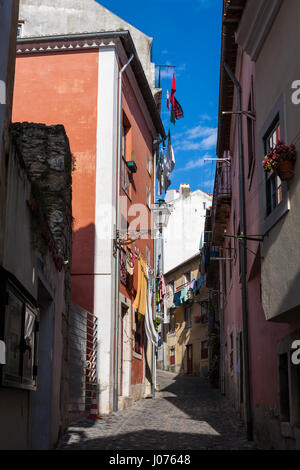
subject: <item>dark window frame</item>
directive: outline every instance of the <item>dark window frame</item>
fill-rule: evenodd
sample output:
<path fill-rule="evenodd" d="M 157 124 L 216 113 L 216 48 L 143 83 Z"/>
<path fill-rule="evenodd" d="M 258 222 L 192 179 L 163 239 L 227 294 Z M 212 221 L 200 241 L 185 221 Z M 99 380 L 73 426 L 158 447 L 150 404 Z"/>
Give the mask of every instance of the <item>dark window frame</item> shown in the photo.
<path fill-rule="evenodd" d="M 259 194 L 260 216 L 260 232 L 263 236 L 272 229 L 275 224 L 289 211 L 288 182 L 284 181 L 282 183 L 282 201 L 268 216 L 267 211 L 266 190 L 265 186 L 266 176 L 262 166 L 262 161 L 265 155 L 264 140 L 273 124 L 277 116 L 279 116 L 280 128 L 280 138 L 284 141 L 286 140 L 284 104 L 284 95 L 282 94 L 275 104 L 264 124 L 259 130 L 258 139 L 258 153 L 259 159 L 258 172 L 259 182 L 258 180 Z"/>
<path fill-rule="evenodd" d="M 0 339 L 3 340 L 6 346 L 6 364 L 0 366 L 0 385 L 4 387 L 15 388 L 35 391 L 37 387 L 38 353 L 39 337 L 39 314 L 38 305 L 35 300 L 18 281 L 14 276 L 1 268 L 0 279 L 0 289 L 1 293 L 0 300 Z M 19 335 L 13 333 L 9 315 L 9 305 L 12 305 L 13 301 L 20 304 Z M 15 352 L 19 355 L 17 360 L 18 364 L 17 371 L 9 370 L 10 358 L 12 351 L 12 344 L 11 339 L 14 335 L 17 339 Z M 33 322 L 25 322 L 30 316 Z M 26 376 L 26 368 L 30 372 L 30 374 Z M 30 368 L 28 362 L 30 360 Z"/>

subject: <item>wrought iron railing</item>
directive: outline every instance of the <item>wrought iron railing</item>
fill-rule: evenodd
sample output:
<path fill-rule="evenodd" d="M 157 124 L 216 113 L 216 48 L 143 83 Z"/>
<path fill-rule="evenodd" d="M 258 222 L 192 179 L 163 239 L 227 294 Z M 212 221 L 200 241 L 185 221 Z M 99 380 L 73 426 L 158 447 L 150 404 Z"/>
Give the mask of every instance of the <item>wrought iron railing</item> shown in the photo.
<path fill-rule="evenodd" d="M 214 226 L 215 214 L 218 201 L 223 198 L 227 200 L 231 197 L 231 193 L 232 189 L 231 184 L 231 165 L 229 161 L 228 162 L 223 160 L 223 161 L 217 164 L 215 177 L 213 199 L 211 219 L 212 225 L 212 231 Z"/>

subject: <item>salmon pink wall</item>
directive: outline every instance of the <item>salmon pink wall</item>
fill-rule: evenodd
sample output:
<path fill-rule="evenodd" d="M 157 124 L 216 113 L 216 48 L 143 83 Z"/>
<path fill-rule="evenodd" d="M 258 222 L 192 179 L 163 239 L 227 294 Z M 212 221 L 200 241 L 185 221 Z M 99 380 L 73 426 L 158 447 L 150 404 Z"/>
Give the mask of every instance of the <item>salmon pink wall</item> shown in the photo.
<path fill-rule="evenodd" d="M 126 152 L 127 154 L 127 160 L 131 160 L 131 153 L 133 150 L 133 157 L 138 168 L 137 173 L 133 174 L 130 186 L 130 193 L 128 198 L 121 185 L 120 195 L 127 197 L 128 210 L 132 204 L 144 204 L 148 218 L 148 227 L 151 228 L 151 213 L 147 206 L 146 186 L 148 186 L 153 195 L 153 161 L 152 164 L 152 174 L 150 177 L 147 167 L 147 153 L 152 158 L 152 137 L 149 129 L 147 125 L 141 109 L 126 75 L 123 80 L 123 103 L 122 101 L 123 112 L 130 124 L 130 130 L 128 135 Z M 138 384 L 143 382 L 144 372 L 144 361 L 132 356 L 132 385 Z M 146 244 L 150 248 L 150 253 L 151 267 L 153 264 L 153 241 L 149 236 L 147 240 L 142 239 L 135 242 L 132 247 L 137 246 L 144 259 L 146 260 Z M 132 303 L 134 301 L 138 285 L 137 264 L 136 262 L 134 271 L 133 290 L 128 291 L 122 283 L 120 283 L 120 292 L 130 299 Z M 132 325 L 134 320 L 132 311 Z M 146 355 L 142 354 L 145 360 Z M 129 221 L 134 217 L 129 217 Z"/>
<path fill-rule="evenodd" d="M 17 55 L 13 115 L 13 121 L 29 121 L 48 124 L 62 124 L 65 128 L 70 141 L 71 151 L 75 159 L 75 170 L 73 174 L 73 213 L 74 221 L 72 279 L 72 300 L 89 311 L 93 313 L 93 278 L 92 274 L 94 269 L 94 242 L 96 147 L 97 119 L 98 69 L 98 51 L 93 51 L 21 55 Z M 77 277 L 73 274 L 85 274 Z"/>

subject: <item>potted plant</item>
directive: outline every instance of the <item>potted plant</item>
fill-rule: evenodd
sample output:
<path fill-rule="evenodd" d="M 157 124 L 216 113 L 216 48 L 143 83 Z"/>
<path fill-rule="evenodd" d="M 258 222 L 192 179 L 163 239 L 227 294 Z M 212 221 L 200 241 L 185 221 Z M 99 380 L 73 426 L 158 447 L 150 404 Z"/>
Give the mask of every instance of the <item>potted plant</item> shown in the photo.
<path fill-rule="evenodd" d="M 282 181 L 289 180 L 294 176 L 294 167 L 296 159 L 296 150 L 295 145 L 291 144 L 290 146 L 286 145 L 284 141 L 278 141 L 276 145 L 270 149 L 269 153 L 265 156 L 262 163 L 264 171 L 268 172 L 273 170 L 274 172 L 275 170 Z"/>

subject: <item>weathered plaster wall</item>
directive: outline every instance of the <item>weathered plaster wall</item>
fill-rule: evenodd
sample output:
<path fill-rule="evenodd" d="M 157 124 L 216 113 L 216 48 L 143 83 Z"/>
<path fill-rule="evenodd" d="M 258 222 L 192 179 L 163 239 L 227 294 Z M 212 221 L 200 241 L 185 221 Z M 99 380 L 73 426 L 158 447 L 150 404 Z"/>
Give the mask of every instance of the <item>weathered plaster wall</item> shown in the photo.
<path fill-rule="evenodd" d="M 154 92 L 155 86 L 155 68 L 152 62 L 152 39 L 95 1 L 91 0 L 65 0 L 63 3 L 59 0 L 21 0 L 20 5 L 20 17 L 25 21 L 23 37 L 29 37 L 44 36 L 90 32 L 129 30 L 131 34 L 150 86 Z"/>

